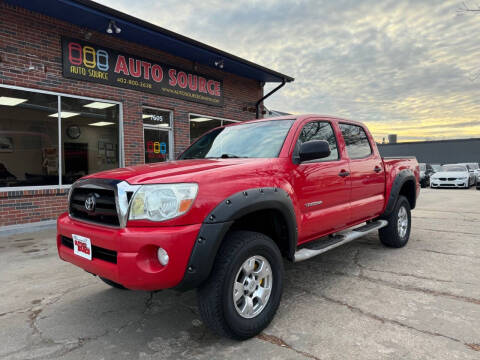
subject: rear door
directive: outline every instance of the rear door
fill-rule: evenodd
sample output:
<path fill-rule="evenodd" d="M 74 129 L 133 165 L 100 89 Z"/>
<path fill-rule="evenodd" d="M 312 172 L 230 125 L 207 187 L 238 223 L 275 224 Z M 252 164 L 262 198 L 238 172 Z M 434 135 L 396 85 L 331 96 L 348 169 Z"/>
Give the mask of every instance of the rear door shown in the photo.
<path fill-rule="evenodd" d="M 304 124 L 298 137 L 293 155 L 294 159 L 298 154 L 299 146 L 304 142 L 312 140 L 324 140 L 329 143 L 331 153 L 329 157 L 305 162 L 298 164 L 293 172 L 293 180 L 302 212 L 302 220 L 299 231 L 299 243 L 319 237 L 343 227 L 347 224 L 350 216 L 349 212 L 350 178 L 342 174 L 349 172 L 347 159 L 342 158 L 334 128 L 331 122 L 326 120 L 313 120 Z"/>
<path fill-rule="evenodd" d="M 385 202 L 385 171 L 383 162 L 375 146 L 372 145 L 373 139 L 367 135 L 367 131 L 361 125 L 346 123 L 339 123 L 340 130 L 345 143 L 347 155 L 349 159 L 351 186 L 350 207 L 351 205 L 351 223 L 357 223 L 380 214 L 383 209 Z"/>

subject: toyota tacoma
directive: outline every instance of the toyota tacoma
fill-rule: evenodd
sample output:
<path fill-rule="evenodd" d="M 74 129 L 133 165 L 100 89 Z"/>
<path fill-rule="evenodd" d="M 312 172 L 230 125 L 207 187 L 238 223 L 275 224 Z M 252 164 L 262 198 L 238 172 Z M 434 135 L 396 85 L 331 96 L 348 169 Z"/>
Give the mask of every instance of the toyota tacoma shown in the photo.
<path fill-rule="evenodd" d="M 75 182 L 69 191 L 69 210 L 58 218 L 57 246 L 60 258 L 94 274 L 112 287 L 152 291 L 172 288 L 180 290 L 197 289 L 200 314 L 205 324 L 218 334 L 237 339 L 247 339 L 259 333 L 270 323 L 279 305 L 284 285 L 284 260 L 295 262 L 305 260 L 375 231 L 385 246 L 396 248 L 404 247 L 409 239 L 411 227 L 411 210 L 415 208 L 420 189 L 418 164 L 415 158 L 382 158 L 368 129 L 361 123 L 337 118 L 313 115 L 304 115 L 254 120 L 213 129 L 199 138 L 175 161 L 121 168 L 89 175 Z"/>

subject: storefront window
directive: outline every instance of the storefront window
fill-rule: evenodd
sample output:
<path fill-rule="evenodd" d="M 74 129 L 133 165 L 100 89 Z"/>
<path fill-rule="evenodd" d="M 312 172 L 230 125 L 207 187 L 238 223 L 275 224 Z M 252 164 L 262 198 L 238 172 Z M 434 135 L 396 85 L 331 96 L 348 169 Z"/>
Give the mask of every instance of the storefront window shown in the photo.
<path fill-rule="evenodd" d="M 100 101 L 89 100 L 0 87 L 0 187 L 18 187 L 60 185 L 68 185 L 84 175 L 100 171 L 119 167 L 119 105 Z M 60 137 L 61 151 L 59 155 L 59 106 L 61 119 L 60 126 L 61 130 Z M 58 173 L 61 168 L 61 179 Z"/>
<path fill-rule="evenodd" d="M 62 173 L 64 177 L 63 184 L 70 184 L 79 178 L 88 174 L 119 167 L 119 148 L 118 144 L 119 136 L 119 106 L 115 104 L 67 97 L 61 96 L 62 149 L 63 153 Z"/>
<path fill-rule="evenodd" d="M 227 120 L 210 117 L 197 115 L 190 115 L 190 142 L 194 141 L 203 134 L 214 128 L 231 123 L 236 122 Z"/>
<path fill-rule="evenodd" d="M 152 108 L 144 108 L 142 114 L 144 130 L 145 162 L 146 163 L 152 163 L 166 161 L 171 158 L 172 137 L 171 118 L 171 112 Z"/>
<path fill-rule="evenodd" d="M 58 96 L 3 88 L 0 88 L 0 187 L 36 186 L 55 185 L 59 184 L 58 167 L 58 117 L 54 114 L 58 113 Z"/>

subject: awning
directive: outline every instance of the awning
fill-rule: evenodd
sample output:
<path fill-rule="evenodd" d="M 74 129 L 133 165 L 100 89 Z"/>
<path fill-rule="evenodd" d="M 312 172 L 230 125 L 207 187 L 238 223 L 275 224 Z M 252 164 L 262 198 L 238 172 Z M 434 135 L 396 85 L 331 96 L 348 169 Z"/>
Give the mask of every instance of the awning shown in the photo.
<path fill-rule="evenodd" d="M 160 50 L 195 62 L 213 67 L 223 66 L 222 70 L 231 73 L 244 77 L 264 82 L 292 82 L 293 78 L 202 43 L 113 9 L 88 0 L 5 0 L 7 4 L 14 5 L 71 23 L 81 27 L 104 33 L 112 19 L 121 29 L 121 33 L 110 35 L 118 38 Z"/>

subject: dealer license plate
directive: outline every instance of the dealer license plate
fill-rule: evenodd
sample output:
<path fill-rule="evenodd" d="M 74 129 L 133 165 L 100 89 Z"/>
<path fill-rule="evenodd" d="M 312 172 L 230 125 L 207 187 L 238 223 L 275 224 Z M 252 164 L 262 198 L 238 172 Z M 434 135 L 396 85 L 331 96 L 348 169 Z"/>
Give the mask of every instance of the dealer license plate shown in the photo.
<path fill-rule="evenodd" d="M 89 260 L 92 260 L 92 250 L 91 243 L 90 239 L 79 235 L 73 234 L 72 234 L 74 249 L 74 254 L 78 255 Z"/>

